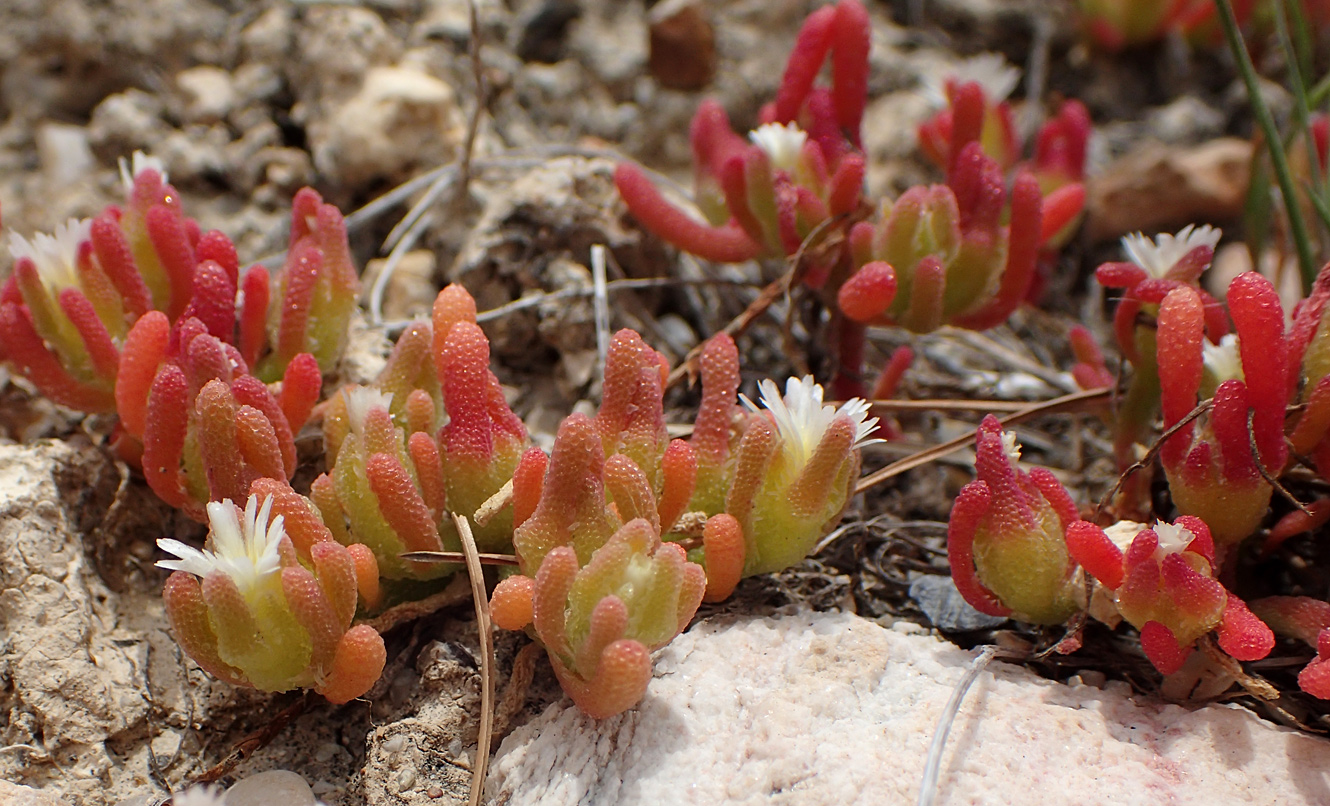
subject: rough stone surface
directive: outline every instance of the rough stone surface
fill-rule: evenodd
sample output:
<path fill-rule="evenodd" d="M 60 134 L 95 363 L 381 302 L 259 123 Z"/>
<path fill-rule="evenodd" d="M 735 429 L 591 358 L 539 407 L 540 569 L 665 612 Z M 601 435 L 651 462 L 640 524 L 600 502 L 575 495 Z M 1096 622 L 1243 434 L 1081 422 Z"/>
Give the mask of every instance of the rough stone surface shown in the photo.
<path fill-rule="evenodd" d="M 508 736 L 494 761 L 488 792 L 506 804 L 802 804 L 912 804 L 918 795 L 925 755 L 944 705 L 974 655 L 928 635 L 903 634 L 851 615 L 801 613 L 783 618 L 701 624 L 661 652 L 646 699 L 635 711 L 595 724 L 564 700 Z M 1039 678 L 1022 668 L 998 662 L 983 672 L 961 707 L 942 760 L 937 803 L 1107 804 L 1330 803 L 1330 743 L 1271 725 L 1237 707 L 1211 706 L 1193 710 L 1087 686 L 1074 688 Z"/>

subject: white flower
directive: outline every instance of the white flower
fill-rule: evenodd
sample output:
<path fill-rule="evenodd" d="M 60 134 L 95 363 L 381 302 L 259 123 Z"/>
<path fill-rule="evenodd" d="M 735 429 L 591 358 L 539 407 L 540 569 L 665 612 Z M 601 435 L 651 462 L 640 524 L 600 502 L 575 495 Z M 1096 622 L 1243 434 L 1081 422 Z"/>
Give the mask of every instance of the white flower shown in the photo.
<path fill-rule="evenodd" d="M 1016 441 L 1016 436 L 1014 432 L 1004 431 L 1001 434 L 1004 451 L 1009 460 L 1013 466 L 1019 462 L 1021 455 L 1021 446 Z"/>
<path fill-rule="evenodd" d="M 782 447 L 793 468 L 802 468 L 811 457 L 833 420 L 840 415 L 847 415 L 856 426 L 855 439 L 852 448 L 858 448 L 885 440 L 868 438 L 877 428 L 878 418 L 866 419 L 870 405 L 860 398 L 853 398 L 837 408 L 823 404 L 823 388 L 813 381 L 812 376 L 805 376 L 801 379 L 791 378 L 787 381 L 785 395 L 781 396 L 775 383 L 768 379 L 761 381 L 759 387 L 761 404 L 771 412 L 782 440 Z M 739 398 L 747 408 L 755 412 L 760 408 L 742 393 Z"/>
<path fill-rule="evenodd" d="M 991 103 L 999 103 L 1007 98 L 1020 82 L 1021 70 L 1007 63 L 1001 54 L 985 53 L 960 61 L 947 71 L 932 74 L 925 78 L 922 91 L 934 106 L 943 107 L 949 103 L 946 90 L 948 83 L 959 85 L 972 82 L 979 83 Z"/>
<path fill-rule="evenodd" d="M 374 408 L 390 409 L 392 398 L 392 393 L 385 393 L 371 387 L 361 386 L 353 386 L 343 390 L 349 423 L 354 434 L 363 435 L 363 429 L 366 416 Z"/>
<path fill-rule="evenodd" d="M 219 789 L 203 786 L 196 786 L 172 795 L 172 803 L 176 806 L 225 806 L 224 793 Z"/>
<path fill-rule="evenodd" d="M 79 287 L 76 265 L 80 245 L 90 238 L 91 219 L 69 219 L 65 224 L 56 226 L 54 234 L 35 233 L 31 241 L 13 232 L 10 237 L 9 252 L 16 261 L 24 258 L 31 259 L 47 292 L 56 297 L 63 288 Z"/>
<path fill-rule="evenodd" d="M 796 166 L 802 149 L 807 139 L 807 133 L 800 129 L 796 123 L 792 122 L 788 124 L 769 123 L 749 132 L 749 139 L 766 153 L 773 168 L 792 173 Z"/>
<path fill-rule="evenodd" d="M 1214 377 L 1216 385 L 1228 380 L 1241 380 L 1245 378 L 1241 361 L 1237 334 L 1230 333 L 1222 337 L 1219 344 L 1215 345 L 1206 340 L 1202 341 L 1203 367 Z"/>
<path fill-rule="evenodd" d="M 158 539 L 158 546 L 179 559 L 158 561 L 156 565 L 165 569 L 182 571 L 204 578 L 215 571 L 221 571 L 232 578 L 246 599 L 264 578 L 280 570 L 279 543 L 285 535 L 282 515 L 270 518 L 272 503 L 271 495 L 260 503 L 257 495 L 250 495 L 243 513 L 243 524 L 238 516 L 239 509 L 231 501 L 211 502 L 207 505 L 212 549 L 199 550 L 173 539 Z"/>
<path fill-rule="evenodd" d="M 1216 246 L 1222 234 L 1221 230 L 1205 224 L 1199 228 L 1189 225 L 1174 235 L 1163 233 L 1152 239 L 1139 232 L 1122 238 L 1121 242 L 1131 261 L 1145 270 L 1151 277 L 1162 278 L 1183 257 L 1198 246 Z"/>
<path fill-rule="evenodd" d="M 132 162 L 128 161 L 123 157 L 118 158 L 118 165 L 121 182 L 127 193 L 131 193 L 134 186 L 134 180 L 143 170 L 150 169 L 155 170 L 160 176 L 163 183 L 168 182 L 168 176 L 164 164 L 159 158 L 148 156 L 144 152 L 135 150 L 132 156 Z"/>
<path fill-rule="evenodd" d="M 1158 538 L 1158 544 L 1153 556 L 1156 561 L 1161 561 L 1166 556 L 1184 551 L 1196 536 L 1185 527 L 1157 521 L 1153 529 Z"/>

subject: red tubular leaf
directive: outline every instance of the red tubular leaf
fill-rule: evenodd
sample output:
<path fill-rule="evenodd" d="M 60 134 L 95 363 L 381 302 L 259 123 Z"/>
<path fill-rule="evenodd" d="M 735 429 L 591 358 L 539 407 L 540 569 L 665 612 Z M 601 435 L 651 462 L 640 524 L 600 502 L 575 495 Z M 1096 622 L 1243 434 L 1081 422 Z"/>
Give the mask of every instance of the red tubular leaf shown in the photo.
<path fill-rule="evenodd" d="M 245 467 L 239 447 L 237 414 L 240 408 L 226 383 L 215 379 L 209 381 L 199 392 L 195 402 L 197 440 L 207 480 L 211 500 L 224 500 L 241 501 L 246 500 L 250 483 L 254 477 Z"/>
<path fill-rule="evenodd" d="M 107 213 L 92 219 L 90 230 L 90 241 L 97 261 L 123 299 L 126 311 L 132 317 L 139 317 L 153 308 L 152 296 L 140 274 L 131 249 L 116 217 Z"/>
<path fill-rule="evenodd" d="M 745 139 L 734 132 L 724 109 L 717 100 L 707 98 L 700 103 L 690 125 L 690 139 L 699 186 L 705 179 L 718 180 L 723 166 L 750 146 Z"/>
<path fill-rule="evenodd" d="M 837 122 L 855 147 L 860 147 L 860 129 L 867 98 L 871 25 L 865 7 L 857 0 L 841 0 L 836 9 L 834 28 L 831 34 L 833 99 Z"/>
<path fill-rule="evenodd" d="M 1254 410 L 1252 430 L 1263 464 L 1274 472 L 1282 468 L 1287 457 L 1287 450 L 1284 438 L 1284 422 L 1289 386 L 1289 350 L 1284 334 L 1284 314 L 1277 291 L 1269 280 L 1255 272 L 1246 272 L 1234 279 L 1229 286 L 1227 299 L 1238 337 L 1245 384 L 1251 392 L 1251 400 Z"/>
<path fill-rule="evenodd" d="M 1079 510 L 1068 492 L 1048 468 L 1036 467 L 1030 470 L 1028 474 L 1030 480 L 1053 509 L 1060 519 L 1062 527 L 1066 527 L 1079 520 Z"/>
<path fill-rule="evenodd" d="M 902 345 L 893 352 L 877 381 L 871 394 L 872 400 L 887 400 L 893 398 L 904 374 L 909 369 L 914 357 L 914 351 L 907 345 Z"/>
<path fill-rule="evenodd" d="M 1317 646 L 1319 638 L 1330 625 L 1330 603 L 1304 596 L 1275 596 L 1251 601 L 1250 608 L 1254 614 L 1272 627 L 1280 634 L 1301 640 L 1313 646 Z"/>
<path fill-rule="evenodd" d="M 744 567 L 746 548 L 741 526 L 736 519 L 724 512 L 708 518 L 703 528 L 704 563 L 706 570 L 706 590 L 703 601 L 718 602 L 728 598 L 740 581 Z"/>
<path fill-rule="evenodd" d="M 985 92 L 978 82 L 968 82 L 955 87 L 951 99 L 952 120 L 950 144 L 951 149 L 948 160 L 948 183 L 949 185 L 963 151 L 971 143 L 978 143 L 981 138 L 987 103 Z"/>
<path fill-rule="evenodd" d="M 374 453 L 366 462 L 366 473 L 371 489 L 378 500 L 379 508 L 386 520 L 408 551 L 439 551 L 443 548 L 432 514 L 406 471 L 395 456 L 385 453 Z"/>
<path fill-rule="evenodd" d="M 427 432 L 418 431 L 411 434 L 408 440 L 408 452 L 413 463 L 422 498 L 433 514 L 437 522 L 443 518 L 446 504 L 446 491 L 442 463 L 437 444 Z"/>
<path fill-rule="evenodd" d="M 1249 390 L 1241 380 L 1230 380 L 1220 384 L 1214 395 L 1210 420 L 1210 427 L 1218 450 L 1222 474 L 1225 481 L 1255 483 L 1260 477 L 1251 448 L 1251 429 L 1248 417 L 1251 401 Z M 1277 473 L 1280 467 L 1266 468 Z"/>
<path fill-rule="evenodd" d="M 149 390 L 159 367 L 165 358 L 170 338 L 170 325 L 166 315 L 158 311 L 151 311 L 138 319 L 127 335 L 121 355 L 115 386 L 116 409 L 127 432 L 141 441 L 144 435 Z"/>
<path fill-rule="evenodd" d="M 368 609 L 373 610 L 378 608 L 381 602 L 382 594 L 380 587 L 380 577 L 377 561 L 372 551 L 366 546 L 362 544 L 353 544 L 346 547 L 354 566 L 357 591 L 361 600 Z"/>
<path fill-rule="evenodd" d="M 801 27 L 786 67 L 774 105 L 774 121 L 783 123 L 796 120 L 802 107 L 810 92 L 832 45 L 838 16 L 836 7 L 824 6 L 808 16 Z"/>
<path fill-rule="evenodd" d="M 766 244 L 768 240 L 766 227 L 757 217 L 750 205 L 750 198 L 760 191 L 764 193 L 769 207 L 773 185 L 769 162 L 761 149 L 750 145 L 738 151 L 727 161 L 720 165 L 715 178 L 719 184 L 725 200 L 725 208 L 731 215 L 731 224 L 737 224 L 755 243 Z M 749 170 L 754 174 L 755 188 L 750 188 Z"/>
<path fill-rule="evenodd" d="M 236 293 L 235 281 L 224 267 L 215 261 L 209 260 L 199 263 L 194 272 L 192 297 L 182 316 L 192 316 L 198 318 L 207 328 L 208 332 L 226 343 L 232 343 L 235 337 L 236 315 L 235 307 Z"/>
<path fill-rule="evenodd" d="M 261 499 L 272 497 L 272 515 L 282 515 L 285 530 L 298 554 L 303 558 L 309 558 L 311 549 L 315 544 L 334 540 L 333 534 L 323 521 L 320 512 L 311 501 L 293 490 L 287 482 L 273 477 L 264 477 L 253 480 L 248 493 Z"/>
<path fill-rule="evenodd" d="M 495 587 L 490 602 L 490 611 L 494 624 L 501 629 L 512 630 L 525 629 L 533 621 L 535 579 L 519 574 L 502 579 Z"/>
<path fill-rule="evenodd" d="M 298 432 L 308 419 L 321 394 L 322 378 L 316 359 L 310 353 L 301 353 L 294 357 L 285 370 L 279 398 L 279 405 L 292 432 Z"/>
<path fill-rule="evenodd" d="M 941 326 L 946 280 L 946 269 L 936 255 L 927 255 L 915 267 L 909 305 L 899 318 L 901 325 L 915 333 L 929 333 Z"/>
<path fill-rule="evenodd" d="M 1213 260 L 1214 252 L 1213 247 L 1206 245 L 1201 245 L 1194 248 L 1181 257 L 1164 275 L 1165 279 L 1178 282 L 1190 284 L 1195 282 Z"/>
<path fill-rule="evenodd" d="M 1321 699 L 1330 699 L 1330 630 L 1324 630 L 1317 641 L 1318 655 L 1299 674 L 1298 679 L 1300 688 L 1305 692 Z"/>
<path fill-rule="evenodd" d="M 997 617 L 1010 616 L 1011 610 L 1003 605 L 994 593 L 978 579 L 974 566 L 973 545 L 975 533 L 981 520 L 987 515 L 992 496 L 987 484 L 982 481 L 969 482 L 962 488 L 953 505 L 948 524 L 947 545 L 952 577 L 957 589 L 968 603 L 983 613 Z"/>
<path fill-rule="evenodd" d="M 829 215 L 834 217 L 851 213 L 858 208 L 863 191 L 863 185 L 866 165 L 861 154 L 848 154 L 840 161 L 830 182 L 830 190 L 827 200 L 827 207 Z"/>
<path fill-rule="evenodd" d="M 347 702 L 366 693 L 380 677 L 386 660 L 386 650 L 381 636 L 370 625 L 362 624 L 353 627 L 344 634 L 339 642 L 330 667 L 327 671 L 322 686 L 316 690 L 335 705 Z"/>
<path fill-rule="evenodd" d="M 1041 207 L 1042 217 L 1040 244 L 1046 243 L 1059 233 L 1081 214 L 1084 209 L 1086 194 L 1084 186 L 1078 182 L 1063 186 L 1052 192 L 1043 199 Z"/>
<path fill-rule="evenodd" d="M 1189 286 L 1178 286 L 1165 297 L 1159 308 L 1157 335 L 1157 349 L 1162 408 L 1165 428 L 1171 428 L 1188 415 L 1195 406 L 1203 372 L 1202 343 L 1204 336 L 1203 310 L 1199 295 Z M 1184 426 L 1164 443 L 1162 453 L 1166 466 L 1177 464 L 1190 446 L 1193 423 Z"/>
<path fill-rule="evenodd" d="M 975 312 L 955 319 L 954 324 L 976 330 L 987 329 L 1005 321 L 1025 299 L 1035 274 L 1041 237 L 1040 213 L 1041 199 L 1038 183 L 1030 173 L 1022 172 L 1016 179 L 1011 192 L 1011 223 L 1009 227 L 1007 259 L 998 290 L 991 301 Z"/>
<path fill-rule="evenodd" d="M 615 184 L 629 210 L 650 230 L 679 248 L 704 259 L 717 262 L 734 263 L 750 260 L 762 254 L 764 247 L 754 240 L 740 227 L 732 223 L 719 227 L 713 227 L 695 220 L 668 202 L 641 169 L 629 163 L 622 163 L 615 169 Z"/>
<path fill-rule="evenodd" d="M 182 571 L 174 571 L 165 584 L 162 592 L 164 608 L 176 639 L 185 653 L 206 671 L 222 680 L 237 686 L 247 686 L 246 676 L 242 671 L 223 662 L 218 653 L 217 638 L 210 621 L 207 605 L 203 598 L 199 582 L 194 576 Z"/>
<path fill-rule="evenodd" d="M 696 487 L 697 477 L 697 458 L 690 444 L 684 440 L 676 439 L 670 442 L 661 460 L 662 482 L 658 506 L 658 514 L 661 533 L 668 533 L 673 527 L 678 519 L 685 511 Z"/>
<path fill-rule="evenodd" d="M 215 229 L 202 234 L 195 248 L 197 262 L 213 261 L 223 268 L 230 282 L 233 292 L 239 281 L 239 260 L 234 244 L 225 234 Z"/>
<path fill-rule="evenodd" d="M 521 526 L 535 511 L 540 501 L 549 460 L 548 454 L 534 446 L 527 449 L 520 460 L 513 476 L 513 502 L 514 528 Z"/>
<path fill-rule="evenodd" d="M 442 377 L 446 407 L 450 420 L 441 433 L 441 440 L 450 463 L 461 459 L 487 464 L 493 455 L 494 437 L 492 425 L 486 409 L 489 371 L 489 343 L 479 326 L 469 322 L 460 322 L 452 325 L 445 340 Z"/>
<path fill-rule="evenodd" d="M 344 630 L 338 618 L 338 614 L 313 573 L 298 564 L 282 568 L 281 573 L 282 588 L 287 605 L 296 620 L 305 630 L 312 644 L 310 664 L 317 669 L 331 663 Z"/>
<path fill-rule="evenodd" d="M 1105 288 L 1124 288 L 1129 289 L 1146 280 L 1149 276 L 1145 269 L 1132 262 L 1109 262 L 1100 265 L 1095 272 L 1096 281 Z"/>
<path fill-rule="evenodd" d="M 699 362 L 702 391 L 702 397 L 690 442 L 698 457 L 699 464 L 718 468 L 729 455 L 733 415 L 737 406 L 735 401 L 740 380 L 737 347 L 729 334 L 720 333 L 710 339 L 703 347 Z"/>
<path fill-rule="evenodd" d="M 256 367 L 267 340 L 266 324 L 270 292 L 270 277 L 267 269 L 259 265 L 255 265 L 246 272 L 241 293 L 242 300 L 239 315 L 239 349 L 248 367 Z"/>
<path fill-rule="evenodd" d="M 58 301 L 61 309 L 79 334 L 89 357 L 91 368 L 100 380 L 112 386 L 116 377 L 119 363 L 119 353 L 105 326 L 99 318 L 92 304 L 82 292 L 71 287 L 61 290 Z"/>
<path fill-rule="evenodd" d="M 283 465 L 285 469 L 285 478 L 289 478 L 295 473 L 296 457 L 294 437 L 289 423 L 281 407 L 266 386 L 254 376 L 245 374 L 238 377 L 231 383 L 231 392 L 238 404 L 251 406 L 263 413 L 273 427 L 281 452 Z"/>
<path fill-rule="evenodd" d="M 276 349 L 277 355 L 286 361 L 306 349 L 306 336 L 314 292 L 323 263 L 323 255 L 317 247 L 310 243 L 296 244 L 286 263 Z"/>
<path fill-rule="evenodd" d="M 177 210 L 158 204 L 147 210 L 144 219 L 146 231 L 170 284 L 170 297 L 165 310 L 173 320 L 179 317 L 188 305 L 193 292 L 193 275 L 196 263 L 196 258 L 184 219 Z"/>
<path fill-rule="evenodd" d="M 350 626 L 355 614 L 358 593 L 355 561 L 348 549 L 340 545 L 329 536 L 325 539 L 317 541 L 311 545 L 309 554 L 314 566 L 319 585 L 333 607 L 340 629 L 344 630 Z M 310 506 L 303 502 L 302 507 L 308 512 Z"/>
<path fill-rule="evenodd" d="M 1223 650 L 1239 661 L 1250 661 L 1259 660 L 1266 657 L 1274 647 L 1275 639 L 1272 631 L 1262 620 L 1253 614 L 1242 600 L 1228 592 L 1226 605 L 1221 623 L 1218 628 L 1218 643 Z"/>
<path fill-rule="evenodd" d="M 115 403 L 113 390 L 88 386 L 74 379 L 50 351 L 35 330 L 29 311 L 22 304 L 0 303 L 0 343 L 5 357 L 16 365 L 21 373 L 39 389 L 44 396 L 59 404 L 90 412 L 114 412 Z"/>
<path fill-rule="evenodd" d="M 1180 670 L 1193 649 L 1189 647 L 1181 647 L 1170 629 L 1156 621 L 1148 621 L 1140 631 L 1141 645 L 1147 657 L 1161 674 L 1170 675 Z"/>
<path fill-rule="evenodd" d="M 237 446 L 246 467 L 260 477 L 283 480 L 287 478 L 277 437 L 272 425 L 264 415 L 252 406 L 242 406 L 236 411 L 235 420 Z"/>
<path fill-rule="evenodd" d="M 189 396 L 188 383 L 183 371 L 177 366 L 169 364 L 161 367 L 156 374 L 147 401 L 144 436 L 143 469 L 146 481 L 156 494 L 169 505 L 189 511 L 191 516 L 201 520 L 202 507 L 187 507 L 190 501 L 184 486 L 180 466 L 188 426 Z"/>
<path fill-rule="evenodd" d="M 1203 556 L 1213 567 L 1215 564 L 1215 548 L 1212 534 L 1207 524 L 1200 517 L 1189 515 L 1181 515 L 1174 520 L 1175 525 L 1183 527 L 1193 534 L 1193 539 L 1187 546 L 1185 550 Z"/>
<path fill-rule="evenodd" d="M 866 324 L 882 315 L 894 300 L 897 289 L 897 280 L 893 266 L 883 261 L 873 261 L 864 265 L 848 279 L 838 292 L 837 301 L 842 312 L 852 320 Z"/>
<path fill-rule="evenodd" d="M 1124 574 L 1122 551 L 1111 541 L 1099 526 L 1085 521 L 1076 521 L 1067 528 L 1066 540 L 1069 553 L 1072 558 L 1109 589 L 1116 590 L 1121 586 Z"/>

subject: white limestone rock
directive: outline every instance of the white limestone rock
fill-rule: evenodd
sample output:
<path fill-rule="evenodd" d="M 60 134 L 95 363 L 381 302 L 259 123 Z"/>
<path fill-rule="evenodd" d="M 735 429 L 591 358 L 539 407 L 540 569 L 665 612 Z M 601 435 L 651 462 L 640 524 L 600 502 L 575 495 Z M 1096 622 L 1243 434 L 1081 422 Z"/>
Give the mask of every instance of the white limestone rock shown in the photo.
<path fill-rule="evenodd" d="M 932 636 L 898 633 L 852 615 L 803 613 L 782 618 L 701 624 L 677 639 L 656 658 L 656 677 L 638 709 L 596 724 L 563 700 L 506 738 L 493 764 L 487 794 L 505 804 L 780 804 L 784 806 L 913 803 L 918 795 L 925 756 L 941 711 L 973 655 Z M 1129 696 L 1110 684 L 1107 690 L 1049 682 L 1018 666 L 994 662 L 980 677 L 959 711 L 942 762 L 937 803 L 1107 804 L 1326 803 L 1330 743 L 1275 726 L 1238 707 L 1211 706 L 1194 710 Z"/>

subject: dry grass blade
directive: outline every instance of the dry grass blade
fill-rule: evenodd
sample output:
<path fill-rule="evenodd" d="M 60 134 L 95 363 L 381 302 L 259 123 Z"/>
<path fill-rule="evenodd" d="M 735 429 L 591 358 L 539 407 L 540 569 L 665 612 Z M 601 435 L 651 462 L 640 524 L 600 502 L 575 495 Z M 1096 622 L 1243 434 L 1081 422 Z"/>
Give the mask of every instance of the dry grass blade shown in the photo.
<path fill-rule="evenodd" d="M 494 692 L 494 670 L 495 660 L 490 617 L 482 567 L 467 518 L 453 513 L 452 517 L 460 538 L 470 581 L 478 627 L 481 656 L 481 714 L 476 755 L 473 766 L 469 800 L 470 806 L 479 806 L 483 796 L 484 785 L 491 749 L 495 713 Z"/>
<path fill-rule="evenodd" d="M 1112 393 L 1112 389 L 1102 388 L 1068 394 L 1051 400 L 1026 406 L 999 419 L 1003 426 L 1023 421 L 1032 417 L 1047 414 L 1081 411 L 1107 401 Z M 860 479 L 855 489 L 857 495 L 901 473 L 931 462 L 971 443 L 974 438 L 972 434 L 966 434 L 924 450 L 886 466 Z"/>
<path fill-rule="evenodd" d="M 513 482 L 510 478 L 497 492 L 488 499 L 475 511 L 472 518 L 477 525 L 484 527 L 498 514 L 512 502 L 513 490 Z"/>
<path fill-rule="evenodd" d="M 942 756 L 951 727 L 967 692 L 983 670 L 999 652 L 999 646 L 988 645 L 983 647 L 956 686 L 942 713 L 927 755 L 917 806 L 932 806 L 935 800 Z"/>
<path fill-rule="evenodd" d="M 419 562 L 452 563 L 464 563 L 467 559 L 466 552 L 456 552 L 417 551 L 413 552 L 406 552 L 398 555 L 401 559 Z M 475 556 L 481 565 L 517 565 L 518 561 L 515 555 L 482 553 L 476 553 Z"/>
<path fill-rule="evenodd" d="M 1130 476 L 1150 465 L 1161 450 L 1163 443 L 1210 408 L 1213 402 L 1212 398 L 1207 398 L 1196 406 L 1193 410 L 1172 426 L 1164 431 L 1160 436 L 1151 446 L 1144 457 L 1127 468 L 1120 474 L 1113 487 L 1106 492 L 1097 505 L 1096 510 L 1096 520 L 1098 520 L 1103 511 L 1117 494 Z"/>

